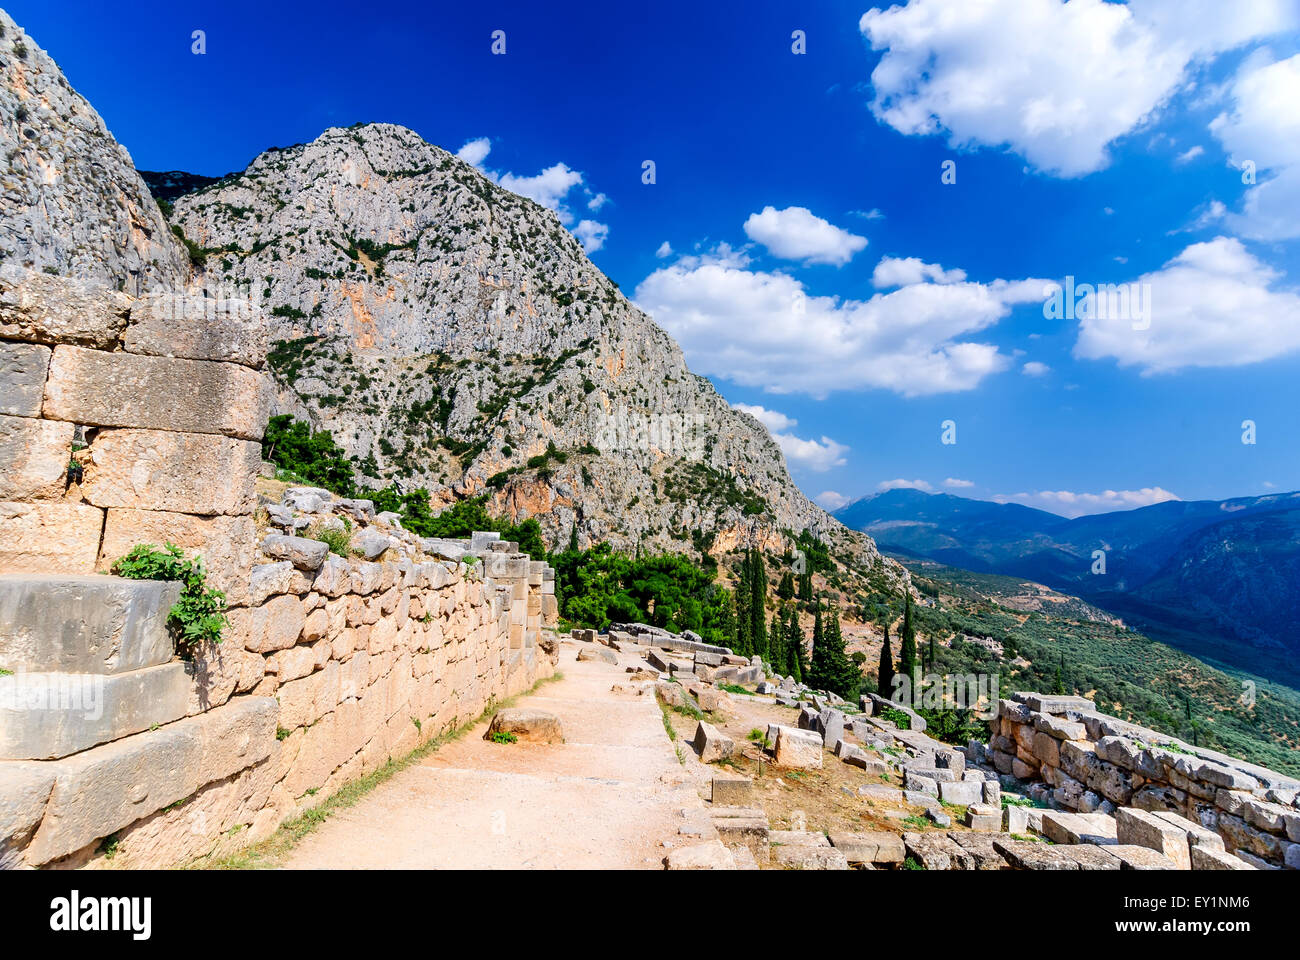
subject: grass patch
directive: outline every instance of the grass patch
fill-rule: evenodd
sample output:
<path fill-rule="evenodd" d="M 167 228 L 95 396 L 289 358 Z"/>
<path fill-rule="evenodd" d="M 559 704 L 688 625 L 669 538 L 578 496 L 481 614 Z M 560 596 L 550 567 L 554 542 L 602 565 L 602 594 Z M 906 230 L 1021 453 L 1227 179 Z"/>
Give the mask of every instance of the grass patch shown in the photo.
<path fill-rule="evenodd" d="M 345 785 L 335 794 L 320 804 L 305 811 L 299 816 L 282 824 L 273 835 L 260 842 L 217 861 L 202 856 L 186 865 L 187 869 L 213 869 L 226 870 L 275 868 L 293 850 L 300 841 L 313 832 L 333 814 L 353 806 L 377 787 L 446 744 L 461 739 L 470 729 L 499 710 L 507 708 L 545 685 L 562 679 L 563 673 L 557 672 L 550 677 L 541 679 L 530 689 L 498 703 L 490 703 L 480 715 L 471 720 L 425 742 L 400 759 L 389 759 L 381 768 L 366 776 Z"/>

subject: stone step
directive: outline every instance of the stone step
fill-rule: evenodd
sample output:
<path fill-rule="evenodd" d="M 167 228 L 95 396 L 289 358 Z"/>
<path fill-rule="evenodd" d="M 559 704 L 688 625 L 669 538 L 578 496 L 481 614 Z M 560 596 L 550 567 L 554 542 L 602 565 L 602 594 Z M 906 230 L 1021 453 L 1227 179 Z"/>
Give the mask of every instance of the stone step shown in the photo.
<path fill-rule="evenodd" d="M 115 674 L 168 663 L 175 645 L 167 627 L 168 613 L 180 595 L 180 583 L 91 575 L 86 576 L 9 574 L 0 576 L 0 668 L 14 672 L 57 672 L 75 674 Z"/>
<path fill-rule="evenodd" d="M 179 661 L 118 674 L 22 673 L 0 677 L 0 759 L 21 760 L 46 760 L 64 757 L 185 717 L 193 685 L 185 664 Z"/>

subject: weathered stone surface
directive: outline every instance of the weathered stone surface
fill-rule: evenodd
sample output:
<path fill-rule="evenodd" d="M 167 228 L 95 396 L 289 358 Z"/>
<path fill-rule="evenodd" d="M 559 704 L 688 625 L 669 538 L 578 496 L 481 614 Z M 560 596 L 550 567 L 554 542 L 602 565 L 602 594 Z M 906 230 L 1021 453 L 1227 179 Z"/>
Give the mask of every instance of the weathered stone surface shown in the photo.
<path fill-rule="evenodd" d="M 1002 824 L 1002 816 L 1000 808 L 980 803 L 969 805 L 967 812 L 967 824 L 972 830 L 984 832 L 1000 832 Z"/>
<path fill-rule="evenodd" d="M 51 764 L 17 761 L 0 762 L 0 869 L 14 869 L 22 864 L 22 852 L 39 823 L 55 781 L 55 770 Z"/>
<path fill-rule="evenodd" d="M 1200 824 L 1172 812 L 1160 811 L 1152 811 L 1152 816 L 1167 823 L 1184 832 L 1190 847 L 1202 846 L 1218 850 L 1224 850 L 1224 843 L 1222 837 L 1216 832 L 1205 827 Z"/>
<path fill-rule="evenodd" d="M 264 366 L 269 343 L 269 326 L 263 310 L 248 299 L 205 297 L 199 292 L 151 292 L 131 304 L 128 326 L 123 337 L 124 349 L 130 353 L 164 357 L 231 362 L 255 368 Z"/>
<path fill-rule="evenodd" d="M 1059 740 L 1082 740 L 1086 735 L 1086 729 L 1084 724 L 1048 714 L 1037 713 L 1033 714 L 1033 726 L 1036 731 L 1045 733 Z"/>
<path fill-rule="evenodd" d="M 72 346 L 57 346 L 54 351 L 46 388 L 43 417 L 88 425 L 218 434 L 246 440 L 260 440 L 270 412 L 272 394 L 269 378 L 236 364 L 109 353 Z"/>
<path fill-rule="evenodd" d="M 7 500 L 15 501 L 37 499 L 51 500 L 61 498 L 65 490 L 74 429 L 72 424 L 13 416 L 0 416 L 0 501 Z"/>
<path fill-rule="evenodd" d="M 779 727 L 775 749 L 775 761 L 777 765 L 797 769 L 820 769 L 823 764 L 823 745 L 820 735 L 814 732 L 787 727 Z"/>
<path fill-rule="evenodd" d="M 617 655 L 611 650 L 602 646 L 597 645 L 580 649 L 577 656 L 577 661 L 601 661 L 612 664 L 617 664 L 618 660 Z"/>
<path fill-rule="evenodd" d="M 742 806 L 750 804 L 753 798 L 752 781 L 746 777 L 724 777 L 714 776 L 712 780 L 712 801 L 715 805 Z"/>
<path fill-rule="evenodd" d="M 980 804 L 983 794 L 982 781 L 958 781 L 956 782 L 942 782 L 938 784 L 940 798 L 943 802 L 960 805 Z"/>
<path fill-rule="evenodd" d="M 266 556 L 275 560 L 288 560 L 297 568 L 306 571 L 314 571 L 319 570 L 329 553 L 329 546 L 324 542 L 302 537 L 272 534 L 267 536 L 261 541 L 260 550 Z"/>
<path fill-rule="evenodd" d="M 1024 870 L 1056 870 L 1073 871 L 1081 869 L 1079 862 L 1059 848 L 1040 842 L 999 837 L 993 840 L 994 848 L 1003 855 L 1014 868 Z"/>
<path fill-rule="evenodd" d="M 91 444 L 82 487 L 85 498 L 95 506 L 156 510 L 205 515 L 251 513 L 256 501 L 255 481 L 261 456 L 259 443 L 200 433 L 180 433 L 157 430 L 102 430 Z"/>
<path fill-rule="evenodd" d="M 1119 844 L 1106 847 L 1107 852 L 1118 858 L 1121 863 L 1121 870 L 1156 870 L 1189 869 L 1185 867 L 1181 867 L 1163 853 L 1141 845 Z"/>
<path fill-rule="evenodd" d="M 125 324 L 130 301 L 127 296 L 110 288 L 108 283 L 46 275 L 7 264 L 0 270 L 0 337 L 49 345 L 68 343 L 107 348 L 113 345 Z M 0 220 L 6 227 L 10 219 L 6 217 Z"/>
<path fill-rule="evenodd" d="M 230 610 L 229 614 L 233 634 L 247 650 L 259 653 L 268 653 L 289 648 L 296 644 L 303 628 L 306 616 L 302 602 L 296 595 L 285 594 L 273 598 L 261 607 Z"/>
<path fill-rule="evenodd" d="M 693 740 L 693 745 L 701 761 L 705 763 L 715 762 L 728 758 L 733 754 L 735 747 L 735 741 L 721 733 L 715 726 L 703 721 L 699 721 Z"/>
<path fill-rule="evenodd" d="M 925 870 L 971 870 L 976 868 L 975 858 L 945 833 L 939 832 L 920 833 L 909 832 L 902 834 L 907 856 L 917 861 Z"/>
<path fill-rule="evenodd" d="M 1120 845 L 1135 845 L 1159 852 L 1170 859 L 1178 869 L 1191 869 L 1188 833 L 1186 829 L 1163 820 L 1146 811 L 1130 808 L 1121 808 L 1116 811 L 1117 838 Z"/>
<path fill-rule="evenodd" d="M 110 674 L 166 663 L 174 652 L 174 642 L 167 628 L 168 613 L 179 597 L 181 584 L 172 582 L 127 580 L 115 576 L 0 575 L 0 664 L 11 671 Z"/>
<path fill-rule="evenodd" d="M 56 759 L 178 719 L 186 715 L 190 685 L 183 662 L 177 662 L 115 674 L 21 673 L 0 677 L 0 759 Z"/>
<path fill-rule="evenodd" d="M 1191 870 L 1252 870 L 1257 868 L 1241 859 L 1223 850 L 1206 845 L 1197 844 L 1190 847 Z"/>
<path fill-rule="evenodd" d="M 871 832 L 842 832 L 830 834 L 829 839 L 834 848 L 842 852 L 850 864 L 861 863 L 902 863 L 905 857 L 905 847 L 902 839 L 899 835 L 886 831 L 875 831 Z"/>
<path fill-rule="evenodd" d="M 493 717 L 484 738 L 490 740 L 493 733 L 512 733 L 521 741 L 544 743 L 563 743 L 564 739 L 560 719 L 553 714 L 539 710 L 520 708 L 514 708 L 498 711 Z"/>
<path fill-rule="evenodd" d="M 274 698 L 249 696 L 237 698 L 224 706 L 208 711 L 187 722 L 196 723 L 201 746 L 198 772 L 200 785 L 214 782 L 270 757 L 276 747 L 276 730 L 279 708 Z"/>
<path fill-rule="evenodd" d="M 44 395 L 44 386 L 51 354 L 50 347 L 32 344 L 0 341 L 0 415 L 22 417 L 39 417 Z"/>
<path fill-rule="evenodd" d="M 1103 814 L 1078 814 L 1060 811 L 1042 811 L 1040 832 L 1051 841 L 1060 844 L 1112 844 L 1123 841 L 1117 840 L 1116 825 L 1115 819 Z"/>
<path fill-rule="evenodd" d="M 804 870 L 849 870 L 849 862 L 843 851 L 827 846 L 783 845 L 771 847 L 771 859 L 787 869 Z"/>
<path fill-rule="evenodd" d="M 718 840 L 711 840 L 704 843 L 690 845 L 672 851 L 662 860 L 666 870 L 700 870 L 735 869 L 736 865 L 731 852 Z"/>
<path fill-rule="evenodd" d="M 1091 844 L 1059 845 L 1054 849 L 1077 862 L 1080 870 L 1090 871 L 1101 870 L 1122 870 L 1122 860 L 1110 853 L 1112 846 L 1102 846 Z"/>
<path fill-rule="evenodd" d="M 86 574 L 94 572 L 101 531 L 104 524 L 104 511 L 88 505 L 59 502 L 24 503 L 16 502 L 0 502 L 0 573 L 29 573 L 36 572 Z"/>
<path fill-rule="evenodd" d="M 220 516 L 204 517 L 152 509 L 110 508 L 103 524 L 103 540 L 99 556 L 99 569 L 109 569 L 115 560 L 129 552 L 137 544 L 150 544 L 161 547 L 165 542 L 174 544 L 190 555 L 198 554 L 203 560 L 209 586 L 224 591 L 228 602 L 233 605 L 249 602 L 250 591 L 249 572 L 257 561 L 255 525 L 252 516 Z"/>

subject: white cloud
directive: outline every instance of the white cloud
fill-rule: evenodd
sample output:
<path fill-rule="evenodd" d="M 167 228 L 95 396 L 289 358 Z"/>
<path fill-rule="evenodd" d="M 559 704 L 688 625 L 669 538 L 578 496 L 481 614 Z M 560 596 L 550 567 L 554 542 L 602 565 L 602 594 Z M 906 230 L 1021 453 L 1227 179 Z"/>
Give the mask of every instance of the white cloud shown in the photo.
<path fill-rule="evenodd" d="M 1279 273 L 1250 254 L 1237 238 L 1219 237 L 1211 241 L 1190 245 L 1160 270 L 1142 275 L 1136 283 L 1149 286 L 1147 296 L 1150 312 L 1147 328 L 1127 317 L 1089 318 L 1079 320 L 1079 337 L 1074 349 L 1075 356 L 1090 359 L 1114 357 L 1121 366 L 1140 365 L 1145 375 L 1191 367 L 1237 366 L 1270 359 L 1300 348 L 1300 297 L 1294 291 L 1275 288 Z"/>
<path fill-rule="evenodd" d="M 567 202 L 571 194 L 577 187 L 587 197 L 586 206 L 591 211 L 598 210 L 608 199 L 604 193 L 592 194 L 585 184 L 583 174 L 562 162 L 554 164 L 531 176 L 524 176 L 511 172 L 492 171 L 483 165 L 491 150 L 490 138 L 484 137 L 466 142 L 456 153 L 459 158 L 477 168 L 487 177 L 507 190 L 533 200 L 540 205 L 555 212 L 561 223 L 567 227 L 574 222 L 575 217 Z M 583 218 L 572 231 L 582 243 L 587 254 L 594 252 L 604 245 L 609 229 L 608 225 Z"/>
<path fill-rule="evenodd" d="M 1195 145 L 1182 153 L 1178 154 L 1174 162 L 1180 165 L 1185 164 L 1198 157 L 1204 154 L 1204 148 L 1199 145 Z"/>
<path fill-rule="evenodd" d="M 1083 515 L 1133 509 L 1157 503 L 1182 499 L 1176 495 L 1157 486 L 1135 490 L 1106 490 L 1101 493 L 1081 493 L 1065 490 L 1012 494 L 992 497 L 994 501 L 1001 503 L 1013 502 L 1046 510 L 1071 518 Z"/>
<path fill-rule="evenodd" d="M 933 488 L 931 484 L 921 479 L 909 480 L 899 478 L 893 480 L 883 481 L 876 485 L 878 490 L 883 492 L 896 489 L 913 489 L 925 492 L 932 492 Z"/>
<path fill-rule="evenodd" d="M 873 208 L 869 211 L 857 210 L 853 210 L 849 211 L 849 215 L 859 217 L 863 219 L 870 220 L 884 219 L 885 215 L 879 208 Z"/>
<path fill-rule="evenodd" d="M 597 251 L 603 246 L 608 236 L 609 229 L 608 225 L 587 219 L 579 221 L 573 232 L 582 243 L 585 252 L 590 253 Z"/>
<path fill-rule="evenodd" d="M 1108 164 L 1108 145 L 1144 122 L 1184 84 L 1190 66 L 1251 41 L 1294 27 L 1297 18 L 1294 0 L 1259 0 L 1249 5 L 1210 0 L 1134 0 L 1127 4 L 1088 0 L 912 0 L 907 5 L 867 11 L 859 27 L 874 49 L 886 51 L 872 73 L 874 116 L 907 135 L 946 134 L 952 147 L 1009 146 L 1040 170 L 1066 177 L 1085 175 Z"/>
<path fill-rule="evenodd" d="M 1274 63 L 1266 50 L 1247 58 L 1231 84 L 1232 108 L 1218 115 L 1210 126 L 1229 154 L 1231 162 L 1239 168 L 1250 162 L 1255 167 L 1256 184 L 1247 191 L 1242 214 L 1227 216 L 1228 225 L 1251 239 L 1276 240 L 1300 237 L 1300 108 L 1300 54 Z"/>
<path fill-rule="evenodd" d="M 751 415 L 766 427 L 789 462 L 819 472 L 823 472 L 846 462 L 844 455 L 850 448 L 822 435 L 820 441 L 800 438 L 787 431 L 797 425 L 797 421 L 778 411 L 768 409 L 758 405 L 734 404 L 735 408 Z"/>
<path fill-rule="evenodd" d="M 869 243 L 867 239 L 850 233 L 813 214 L 805 207 L 788 207 L 780 211 L 767 205 L 760 213 L 751 214 L 744 224 L 744 231 L 750 239 L 762 244 L 775 256 L 785 259 L 802 261 L 808 264 L 826 264 L 842 266 Z"/>
<path fill-rule="evenodd" d="M 801 392 L 822 398 L 834 390 L 881 388 L 912 396 L 973 389 L 987 376 L 1007 369 L 1012 361 L 994 345 L 970 338 L 1004 318 L 1015 304 L 1042 302 L 1045 280 L 909 284 L 861 302 L 808 294 L 799 281 L 787 275 L 746 269 L 747 257 L 721 245 L 708 255 L 687 257 L 653 272 L 636 289 L 635 300 L 680 342 L 694 370 L 776 393 Z"/>
<path fill-rule="evenodd" d="M 1046 375 L 1051 369 L 1048 365 L 1037 361 L 1028 361 L 1022 367 L 1022 372 L 1026 375 L 1032 377 L 1040 377 Z"/>
<path fill-rule="evenodd" d="M 491 149 L 491 143 L 489 138 L 483 137 L 466 142 L 457 152 L 457 157 L 475 167 L 479 167 L 486 158 Z"/>
<path fill-rule="evenodd" d="M 735 408 L 751 415 L 771 431 L 779 431 L 788 430 L 797 425 L 797 421 L 777 411 L 767 409 L 760 405 L 752 405 L 740 403 L 733 405 Z"/>
<path fill-rule="evenodd" d="M 973 481 L 949 477 L 944 480 L 944 486 L 950 488 L 969 488 L 975 486 Z"/>
<path fill-rule="evenodd" d="M 967 278 L 965 272 L 960 269 L 945 271 L 939 264 L 928 264 L 917 258 L 895 258 L 886 256 L 882 258 L 873 271 L 872 283 L 876 288 L 883 289 L 930 281 L 941 284 L 962 282 Z"/>
<path fill-rule="evenodd" d="M 664 241 L 657 249 L 655 255 L 657 258 L 662 259 L 666 258 L 672 255 L 673 251 L 671 245 L 668 241 Z"/>
<path fill-rule="evenodd" d="M 834 511 L 846 505 L 851 502 L 851 498 L 832 490 L 827 490 L 817 495 L 813 500 L 828 511 Z"/>

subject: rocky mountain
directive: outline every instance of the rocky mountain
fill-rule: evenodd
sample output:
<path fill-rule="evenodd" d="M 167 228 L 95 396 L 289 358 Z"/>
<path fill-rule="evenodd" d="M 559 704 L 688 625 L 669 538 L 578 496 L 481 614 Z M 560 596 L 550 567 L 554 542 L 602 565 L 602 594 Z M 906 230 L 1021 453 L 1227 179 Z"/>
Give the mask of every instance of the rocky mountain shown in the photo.
<path fill-rule="evenodd" d="M 189 267 L 184 250 L 176 241 L 123 146 L 116 142 L 95 110 L 68 83 L 54 60 L 0 9 L 0 144 L 5 160 L 0 170 L 0 270 L 28 270 L 82 279 L 135 295 L 157 286 L 174 287 L 186 283 Z"/>
<path fill-rule="evenodd" d="M 517 520 L 536 516 L 552 544 L 609 540 L 622 547 L 679 548 L 684 544 L 725 549 L 751 538 L 776 547 L 783 531 L 811 531 L 880 564 L 871 541 L 850 533 L 807 499 L 792 482 L 779 449 L 757 420 L 732 408 L 705 379 L 689 372 L 679 346 L 595 267 L 552 211 L 504 189 L 458 158 L 399 125 L 373 124 L 329 129 L 312 143 L 264 152 L 245 170 L 175 200 L 174 214 L 207 285 L 227 287 L 262 303 L 275 319 L 277 343 L 270 358 L 280 389 L 280 407 L 331 431 L 370 482 L 428 486 L 435 502 L 487 494 L 493 510 Z"/>
<path fill-rule="evenodd" d="M 977 571 L 1029 578 L 1083 597 L 1146 628 L 1151 633 L 1197 655 L 1229 663 L 1297 685 L 1300 673 L 1292 663 L 1300 642 L 1300 492 L 1218 501 L 1170 501 L 1138 509 L 1067 519 L 1031 508 L 897 489 L 854 502 L 836 512 L 842 521 L 873 536 L 883 549 Z M 1093 551 L 1106 550 L 1106 574 L 1093 574 Z"/>

